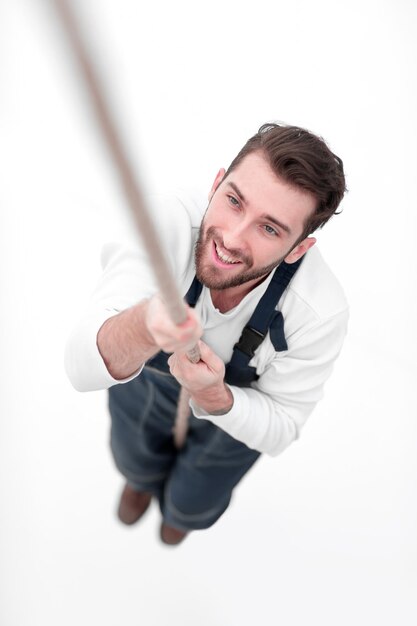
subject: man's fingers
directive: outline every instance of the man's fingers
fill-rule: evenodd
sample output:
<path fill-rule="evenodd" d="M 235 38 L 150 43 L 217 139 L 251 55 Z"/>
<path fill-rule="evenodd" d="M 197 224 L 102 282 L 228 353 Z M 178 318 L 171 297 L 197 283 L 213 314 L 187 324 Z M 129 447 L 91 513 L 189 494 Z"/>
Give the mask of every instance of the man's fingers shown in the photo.
<path fill-rule="evenodd" d="M 193 309 L 189 308 L 187 311 L 187 320 L 182 324 L 175 327 L 181 338 L 185 340 L 191 337 L 195 339 L 196 344 L 202 334 L 202 329 L 200 321 L 197 315 Z"/>
<path fill-rule="evenodd" d="M 160 348 L 168 352 L 172 352 L 176 350 L 187 350 L 192 348 L 197 342 L 202 334 L 202 328 L 198 317 L 194 310 L 187 306 L 187 319 L 181 325 L 176 325 L 170 317 L 166 307 L 159 295 L 155 295 L 149 302 L 146 319 L 147 327 L 155 342 Z"/>
<path fill-rule="evenodd" d="M 192 367 L 205 365 L 211 369 L 217 371 L 221 370 L 224 366 L 223 362 L 211 349 L 203 340 L 199 340 L 196 344 L 200 352 L 200 361 L 197 363 L 192 363 L 188 358 L 185 352 L 181 351 L 177 351 L 169 358 L 168 362 L 170 366 L 174 366 L 177 362 L 181 362 L 182 366 L 184 367 L 188 365 Z"/>
<path fill-rule="evenodd" d="M 197 363 L 190 362 L 186 354 L 182 351 L 176 351 L 169 357 L 168 362 L 171 373 L 183 387 L 185 387 L 190 394 L 204 392 L 210 389 L 217 388 L 222 389 L 223 385 L 225 369 L 223 361 L 202 341 L 198 341 L 198 346 L 200 350 L 201 360 Z"/>
<path fill-rule="evenodd" d="M 200 359 L 206 363 L 210 368 L 217 370 L 223 367 L 223 361 L 218 356 L 204 341 L 200 340 L 197 345 L 200 351 Z"/>

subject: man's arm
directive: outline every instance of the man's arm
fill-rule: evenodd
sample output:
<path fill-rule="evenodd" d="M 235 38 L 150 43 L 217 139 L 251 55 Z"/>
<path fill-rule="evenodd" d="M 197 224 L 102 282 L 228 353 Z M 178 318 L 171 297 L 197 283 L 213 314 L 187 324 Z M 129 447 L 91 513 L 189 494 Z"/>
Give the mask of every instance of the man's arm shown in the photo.
<path fill-rule="evenodd" d="M 119 312 L 114 309 L 94 310 L 83 317 L 80 323 L 76 325 L 67 343 L 65 354 L 65 367 L 72 385 L 79 391 L 90 391 L 108 388 L 119 382 L 127 382 L 139 374 L 144 363 L 161 349 L 167 352 L 179 351 L 186 352 L 197 343 L 202 333 L 201 325 L 195 311 L 186 305 L 187 315 L 186 321 L 178 326 L 172 322 L 160 297 L 155 295 Z"/>
<path fill-rule="evenodd" d="M 97 346 L 109 373 L 115 380 L 122 380 L 130 377 L 142 367 L 143 363 L 157 352 L 158 348 L 146 327 L 145 320 L 148 301 L 144 301 L 106 320 L 99 330 L 97 337 Z"/>
<path fill-rule="evenodd" d="M 201 326 L 194 311 L 187 307 L 187 320 L 179 326 L 175 325 L 171 320 L 162 301 L 159 296 L 155 296 L 149 300 L 145 300 L 109 319 L 101 326 L 97 335 L 97 346 L 109 373 L 115 380 L 122 380 L 130 377 L 140 369 L 146 360 L 162 349 L 167 352 L 190 349 L 198 340 L 202 333 Z"/>
<path fill-rule="evenodd" d="M 209 420 L 233 437 L 251 448 L 275 457 L 298 438 L 302 427 L 323 393 L 323 387 L 332 370 L 334 362 L 340 351 L 346 331 L 347 310 L 328 319 L 318 322 L 295 340 L 289 342 L 289 350 L 285 353 L 276 353 L 256 382 L 250 387 L 243 388 L 225 384 L 222 378 L 223 371 L 218 364 L 219 358 L 206 346 L 204 352 L 206 371 L 203 363 L 191 364 L 180 355 L 173 355 L 169 361 L 172 373 L 189 392 L 191 397 L 191 407 L 196 417 Z M 225 404 L 225 389 L 231 396 L 231 400 Z M 267 345 L 259 347 L 258 351 L 269 352 Z"/>
<path fill-rule="evenodd" d="M 77 391 L 90 391 L 106 389 L 120 382 L 126 382 L 139 374 L 141 365 L 157 348 L 151 347 L 148 336 L 138 337 L 142 327 L 136 323 L 137 310 L 130 312 L 158 292 L 153 270 L 141 245 L 132 237 L 127 246 L 112 241 L 103 247 L 101 261 L 103 270 L 89 301 L 71 330 L 65 348 L 65 367 L 69 380 Z M 182 293 L 186 293 L 193 277 L 194 234 L 198 229 L 200 209 L 188 196 L 157 195 L 149 199 L 153 214 L 157 219 L 159 232 L 167 257 Z M 119 325 L 123 311 L 129 311 L 126 315 L 133 315 L 134 323 Z M 100 331 L 100 349 L 97 337 Z M 119 378 L 126 373 L 128 378 Z M 113 324 L 107 321 L 115 318 Z M 110 371 L 116 374 L 117 378 L 113 377 Z"/>

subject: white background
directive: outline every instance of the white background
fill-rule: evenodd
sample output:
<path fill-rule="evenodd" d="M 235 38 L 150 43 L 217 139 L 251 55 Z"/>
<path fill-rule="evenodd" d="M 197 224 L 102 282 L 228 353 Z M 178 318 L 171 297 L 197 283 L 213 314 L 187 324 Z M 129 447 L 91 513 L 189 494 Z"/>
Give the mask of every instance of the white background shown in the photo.
<path fill-rule="evenodd" d="M 301 439 L 276 459 L 263 458 L 238 488 L 228 513 L 210 530 L 192 534 L 181 547 L 169 549 L 158 542 L 159 515 L 155 506 L 139 526 L 127 529 L 116 521 L 115 508 L 122 482 L 109 457 L 106 392 L 79 394 L 72 389 L 63 372 L 63 347 L 70 328 L 79 315 L 100 272 L 99 256 L 102 243 L 129 226 L 119 185 L 107 160 L 51 10 L 40 0 L 1 0 L 0 5 L 1 380 L 0 497 L 0 622 L 2 626 L 176 625 L 275 624 L 286 626 L 414 625 L 417 619 L 416 392 L 416 170 L 416 4 L 412 0 L 278 1 L 212 0 L 204 4 L 188 1 L 84 0 L 82 8 L 92 41 L 100 59 L 134 157 L 150 188 L 175 186 L 209 188 L 219 167 L 225 166 L 263 121 L 279 120 L 303 126 L 323 136 L 344 161 L 349 190 L 342 212 L 318 235 L 320 248 L 344 286 L 351 305 L 350 333 L 324 397 L 304 429 Z"/>

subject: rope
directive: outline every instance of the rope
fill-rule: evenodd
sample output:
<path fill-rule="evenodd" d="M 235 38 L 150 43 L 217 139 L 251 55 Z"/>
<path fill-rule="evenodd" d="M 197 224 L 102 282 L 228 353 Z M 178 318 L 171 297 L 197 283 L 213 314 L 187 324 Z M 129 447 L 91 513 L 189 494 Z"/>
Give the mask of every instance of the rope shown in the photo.
<path fill-rule="evenodd" d="M 167 307 L 169 315 L 175 324 L 182 324 L 187 318 L 186 308 L 169 265 L 166 261 L 163 250 L 145 203 L 137 175 L 134 171 L 127 156 L 128 152 L 116 123 L 116 119 L 99 78 L 98 70 L 94 65 L 92 55 L 88 50 L 77 19 L 67 0 L 52 0 L 66 32 L 95 111 L 96 117 L 108 150 L 119 176 L 138 231 L 154 272 L 158 288 Z M 181 447 L 185 440 L 190 410 L 188 393 L 182 387 L 179 399 L 174 429 L 174 440 L 177 447 Z M 187 354 L 190 361 L 196 364 L 200 359 L 198 346 L 194 346 Z"/>

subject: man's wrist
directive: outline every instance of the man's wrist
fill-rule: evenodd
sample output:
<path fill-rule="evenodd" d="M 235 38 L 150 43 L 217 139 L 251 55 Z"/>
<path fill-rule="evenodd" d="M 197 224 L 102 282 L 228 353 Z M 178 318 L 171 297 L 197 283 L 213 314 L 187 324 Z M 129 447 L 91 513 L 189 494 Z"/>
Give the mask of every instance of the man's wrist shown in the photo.
<path fill-rule="evenodd" d="M 228 413 L 233 406 L 234 400 L 233 395 L 229 387 L 223 383 L 222 387 L 208 388 L 201 392 L 197 393 L 192 393 L 191 396 L 192 401 L 200 408 L 209 414 L 214 415 L 222 415 Z"/>
<path fill-rule="evenodd" d="M 154 354 L 159 350 L 154 338 L 149 329 L 147 323 L 147 316 L 149 304 L 149 299 L 145 299 L 137 305 L 135 307 L 135 312 L 137 317 L 135 321 L 135 326 L 140 335 L 144 351 L 148 351 Z"/>
<path fill-rule="evenodd" d="M 124 380 L 139 370 L 147 359 L 154 355 L 159 350 L 148 330 L 145 323 L 147 301 L 143 301 L 107 319 L 100 328 L 97 335 L 97 348 L 110 375 L 117 380 Z"/>

